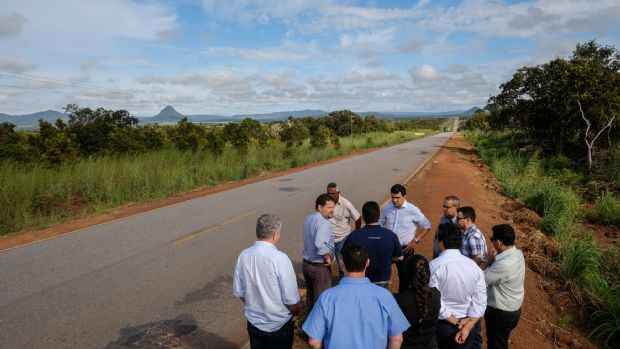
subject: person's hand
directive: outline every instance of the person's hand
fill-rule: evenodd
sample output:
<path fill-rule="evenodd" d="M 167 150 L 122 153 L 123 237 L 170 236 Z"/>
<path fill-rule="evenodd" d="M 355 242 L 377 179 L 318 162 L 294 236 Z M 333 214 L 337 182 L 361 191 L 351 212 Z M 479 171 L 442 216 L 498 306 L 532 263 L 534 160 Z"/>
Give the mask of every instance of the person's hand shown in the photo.
<path fill-rule="evenodd" d="M 413 253 L 415 249 L 416 240 L 415 239 L 410 242 L 410 243 L 405 246 L 404 251 L 404 252 L 409 253 Z"/>
<path fill-rule="evenodd" d="M 455 339 L 456 343 L 460 344 L 464 344 L 466 341 L 468 337 L 471 330 L 472 329 L 468 326 L 464 326 L 461 330 L 458 331 L 455 337 Z"/>
<path fill-rule="evenodd" d="M 488 251 L 487 256 L 487 266 L 488 266 L 492 265 L 497 254 L 497 251 L 493 248 L 492 248 Z"/>

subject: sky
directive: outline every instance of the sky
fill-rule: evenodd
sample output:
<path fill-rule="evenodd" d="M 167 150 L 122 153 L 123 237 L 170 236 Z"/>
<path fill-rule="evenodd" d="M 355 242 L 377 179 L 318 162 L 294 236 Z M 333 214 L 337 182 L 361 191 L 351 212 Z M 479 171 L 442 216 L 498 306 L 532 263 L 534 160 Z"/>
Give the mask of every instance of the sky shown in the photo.
<path fill-rule="evenodd" d="M 531 1 L 476 0 L 454 1 L 433 1 L 225 0 L 138 1 L 128 0 L 0 0 L 0 114 L 26 114 L 50 109 L 61 111 L 69 103 L 84 107 L 128 110 L 133 116 L 153 116 L 169 104 L 184 115 L 201 114 L 232 115 L 308 109 L 397 112 L 415 111 L 438 112 L 483 107 L 519 67 L 541 64 L 556 57 L 568 57 L 578 44 L 594 39 L 600 44 L 620 48 L 620 4 L 617 0 Z"/>

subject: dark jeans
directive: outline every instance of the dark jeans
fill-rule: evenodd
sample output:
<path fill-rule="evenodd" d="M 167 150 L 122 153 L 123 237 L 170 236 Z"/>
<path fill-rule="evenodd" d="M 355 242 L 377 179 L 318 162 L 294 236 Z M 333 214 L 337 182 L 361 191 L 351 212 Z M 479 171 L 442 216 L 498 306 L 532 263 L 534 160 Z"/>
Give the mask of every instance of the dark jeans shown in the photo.
<path fill-rule="evenodd" d="M 342 240 L 334 243 L 335 251 L 335 257 L 337 261 L 339 271 L 339 275 L 340 279 L 344 276 L 343 270 L 341 264 L 341 252 L 346 238 Z"/>
<path fill-rule="evenodd" d="M 487 341 L 487 349 L 499 349 L 508 348 L 508 339 L 511 332 L 517 325 L 520 319 L 521 309 L 512 312 L 504 311 L 487 306 L 485 313 L 485 317 Z"/>
<path fill-rule="evenodd" d="M 302 262 L 302 270 L 307 289 L 306 302 L 306 308 L 308 313 L 309 313 L 322 292 L 330 287 L 331 287 L 331 268 L 318 263 L 311 263 L 305 260 Z"/>
<path fill-rule="evenodd" d="M 472 348 L 473 336 L 476 332 L 480 333 L 481 329 L 481 321 L 479 320 L 474 327 L 471 332 L 464 344 L 458 344 L 455 340 L 456 335 L 459 330 L 458 330 L 457 326 L 455 326 L 446 321 L 440 320 L 437 325 L 437 340 L 439 349 L 468 349 Z"/>
<path fill-rule="evenodd" d="M 290 320 L 279 329 L 273 332 L 266 332 L 261 330 L 254 326 L 249 322 L 247 322 L 247 328 L 250 339 L 250 345 L 251 349 L 291 349 L 293 345 L 294 325 L 294 321 Z"/>
<path fill-rule="evenodd" d="M 404 261 L 415 253 L 415 250 L 410 253 L 408 253 L 403 251 L 404 255 L 403 256 L 403 260 L 401 261 L 395 261 L 394 264 L 396 265 L 398 273 L 399 281 L 398 293 L 400 293 L 408 289 L 409 287 L 409 282 L 406 274 L 404 268 Z M 402 246 L 404 251 L 405 246 Z"/>

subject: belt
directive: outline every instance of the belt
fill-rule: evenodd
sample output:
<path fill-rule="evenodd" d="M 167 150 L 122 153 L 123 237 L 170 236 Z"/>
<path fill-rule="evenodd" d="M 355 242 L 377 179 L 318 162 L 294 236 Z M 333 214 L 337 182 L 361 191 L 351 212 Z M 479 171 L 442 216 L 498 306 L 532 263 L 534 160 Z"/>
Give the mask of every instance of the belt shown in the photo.
<path fill-rule="evenodd" d="M 324 266 L 324 264 L 323 263 L 319 263 L 311 262 L 307 260 L 303 259 L 303 262 L 307 263 L 314 266 Z"/>

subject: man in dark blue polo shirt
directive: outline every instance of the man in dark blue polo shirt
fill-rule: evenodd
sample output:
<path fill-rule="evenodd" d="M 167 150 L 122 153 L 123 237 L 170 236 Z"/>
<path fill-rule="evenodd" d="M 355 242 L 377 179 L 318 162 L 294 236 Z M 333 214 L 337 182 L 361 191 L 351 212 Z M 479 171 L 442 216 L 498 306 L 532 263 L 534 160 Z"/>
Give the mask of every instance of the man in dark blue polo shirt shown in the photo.
<path fill-rule="evenodd" d="M 396 234 L 390 230 L 379 226 L 380 210 L 379 205 L 373 201 L 369 201 L 364 204 L 362 208 L 362 213 L 365 223 L 364 227 L 351 233 L 345 242 L 345 245 L 352 242 L 356 242 L 366 247 L 370 261 L 370 265 L 366 272 L 366 276 L 374 283 L 380 286 L 387 288 L 391 277 L 391 267 L 392 261 L 403 260 L 403 249 Z"/>

